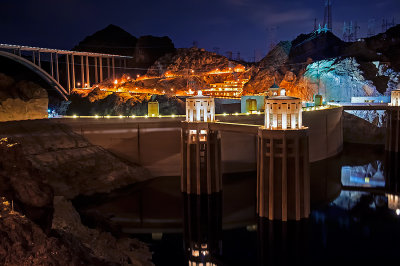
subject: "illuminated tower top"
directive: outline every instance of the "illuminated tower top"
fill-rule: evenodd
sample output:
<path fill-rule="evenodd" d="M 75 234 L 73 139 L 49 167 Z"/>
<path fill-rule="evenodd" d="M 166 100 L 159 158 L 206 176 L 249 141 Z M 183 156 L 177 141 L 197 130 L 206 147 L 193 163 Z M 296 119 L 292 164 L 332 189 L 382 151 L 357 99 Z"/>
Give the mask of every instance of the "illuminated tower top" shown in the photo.
<path fill-rule="evenodd" d="M 278 130 L 293 129 L 302 129 L 302 103 L 300 99 L 295 97 L 286 96 L 285 90 L 282 89 L 279 96 L 272 97 L 265 100 L 265 128 L 268 129 Z"/>
<path fill-rule="evenodd" d="M 390 105 L 393 106 L 400 106 L 400 90 L 392 90 L 391 93 L 391 101 Z"/>
<path fill-rule="evenodd" d="M 191 97 L 186 100 L 186 122 L 215 122 L 215 107 L 214 98 L 202 95 L 202 91 L 198 90 L 198 95 Z"/>

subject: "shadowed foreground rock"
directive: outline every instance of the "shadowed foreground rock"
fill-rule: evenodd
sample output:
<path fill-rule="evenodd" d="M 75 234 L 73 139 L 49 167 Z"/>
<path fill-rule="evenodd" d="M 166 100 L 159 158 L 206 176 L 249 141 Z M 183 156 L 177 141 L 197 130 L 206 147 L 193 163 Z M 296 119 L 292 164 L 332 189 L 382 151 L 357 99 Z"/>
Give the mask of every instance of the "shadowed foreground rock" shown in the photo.
<path fill-rule="evenodd" d="M 102 232 L 96 229 L 90 229 L 82 225 L 79 215 L 70 202 L 59 196 L 54 199 L 55 207 L 55 212 L 53 217 L 53 189 L 42 181 L 50 179 L 45 172 L 37 168 L 25 157 L 22 145 L 9 138 L 0 138 L 0 145 L 0 265 L 151 265 L 151 254 L 146 245 L 138 240 L 125 238 L 119 239 L 114 238 L 110 233 Z"/>

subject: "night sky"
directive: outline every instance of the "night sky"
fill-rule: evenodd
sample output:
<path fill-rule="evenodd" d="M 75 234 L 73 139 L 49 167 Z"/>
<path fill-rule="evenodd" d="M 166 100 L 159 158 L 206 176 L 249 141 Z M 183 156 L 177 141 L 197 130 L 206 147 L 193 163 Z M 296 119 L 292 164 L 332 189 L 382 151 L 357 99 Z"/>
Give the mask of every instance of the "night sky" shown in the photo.
<path fill-rule="evenodd" d="M 255 0 L 156 0 L 131 1 L 113 0 L 3 0 L 0 5 L 0 43 L 30 45 L 53 48 L 70 49 L 85 37 L 111 24 L 118 25 L 136 37 L 143 35 L 169 36 L 177 47 L 190 47 L 196 40 L 199 47 L 212 51 L 214 47 L 219 47 L 221 53 L 228 51 L 235 53 L 240 52 L 243 59 L 248 60 L 255 54 L 258 60 L 267 52 L 271 39 L 280 40 L 291 40 L 299 34 L 312 31 L 315 17 L 322 24 L 325 0 L 273 0 L 269 1 Z M 400 22 L 400 5 L 399 0 L 333 0 L 333 11 L 334 33 L 341 37 L 343 22 L 352 20 L 357 22 L 361 26 L 360 37 L 366 36 L 368 20 L 376 19 L 376 33 L 381 32 L 382 18 L 395 19 L 396 24 Z"/>

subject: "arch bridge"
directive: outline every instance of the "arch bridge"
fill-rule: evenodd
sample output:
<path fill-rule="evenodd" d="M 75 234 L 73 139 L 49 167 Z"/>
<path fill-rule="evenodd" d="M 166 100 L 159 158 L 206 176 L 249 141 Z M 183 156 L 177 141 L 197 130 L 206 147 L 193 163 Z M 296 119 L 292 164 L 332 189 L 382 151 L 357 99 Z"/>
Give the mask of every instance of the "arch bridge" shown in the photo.
<path fill-rule="evenodd" d="M 10 59 L 25 66 L 37 74 L 49 84 L 53 88 L 66 100 L 74 88 L 90 88 L 92 83 L 96 83 L 101 82 L 105 79 L 110 78 L 115 79 L 116 75 L 116 69 L 125 70 L 127 65 L 127 59 L 131 59 L 134 57 L 120 55 L 64 50 L 17 45 L 5 44 L 0 44 L 0 56 Z M 116 67 L 116 60 L 120 64 Z M 64 70 L 62 74 L 60 70 Z"/>

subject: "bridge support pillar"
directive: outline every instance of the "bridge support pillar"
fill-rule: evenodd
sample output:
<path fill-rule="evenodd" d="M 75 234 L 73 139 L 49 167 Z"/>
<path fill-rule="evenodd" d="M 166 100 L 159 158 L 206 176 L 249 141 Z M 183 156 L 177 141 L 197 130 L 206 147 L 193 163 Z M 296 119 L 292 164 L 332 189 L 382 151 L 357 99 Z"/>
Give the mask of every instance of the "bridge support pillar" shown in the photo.
<path fill-rule="evenodd" d="M 204 193 L 211 194 L 222 190 L 221 157 L 221 147 L 220 134 L 218 131 L 210 130 L 208 122 L 199 122 L 195 123 L 189 122 L 182 122 L 181 141 L 181 160 L 182 164 L 181 183 L 181 191 L 188 194 L 195 194 L 199 195 Z"/>
<path fill-rule="evenodd" d="M 115 59 L 116 58 L 112 57 L 112 78 L 115 79 Z"/>
<path fill-rule="evenodd" d="M 109 80 L 111 76 L 111 75 L 110 72 L 111 74 L 110 67 L 110 60 L 108 56 L 107 58 L 107 76 Z"/>
<path fill-rule="evenodd" d="M 269 130 L 260 128 L 258 135 L 257 198 L 257 212 L 259 217 L 264 217 L 270 220 L 280 220 L 284 221 L 293 220 L 298 220 L 308 217 L 310 212 L 310 186 L 307 129 L 287 130 Z"/>
<path fill-rule="evenodd" d="M 99 74 L 100 78 L 100 82 L 104 81 L 103 80 L 103 68 L 102 63 L 103 59 L 100 55 L 99 60 L 99 66 L 100 72 Z"/>
<path fill-rule="evenodd" d="M 71 61 L 72 73 L 72 87 L 73 89 L 76 88 L 76 84 L 75 71 L 74 59 L 74 55 L 72 53 L 71 57 Z"/>
<path fill-rule="evenodd" d="M 89 56 L 86 56 L 86 78 L 87 88 L 90 88 L 90 79 L 89 64 Z"/>
<path fill-rule="evenodd" d="M 38 65 L 41 69 L 41 54 L 39 49 L 38 52 Z"/>
<path fill-rule="evenodd" d="M 53 57 L 53 53 L 50 53 L 50 58 L 51 72 L 52 77 L 54 78 L 54 68 Z"/>
<path fill-rule="evenodd" d="M 97 57 L 94 57 L 94 63 L 95 77 L 95 83 L 98 83 L 98 76 L 97 61 Z"/>
<path fill-rule="evenodd" d="M 58 53 L 55 53 L 56 70 L 56 77 L 58 83 L 59 81 L 59 70 L 58 57 Z"/>
<path fill-rule="evenodd" d="M 81 82 L 82 88 L 86 87 L 84 86 L 85 82 L 84 73 L 84 60 L 82 55 L 81 58 Z"/>
<path fill-rule="evenodd" d="M 387 124 L 386 139 L 386 143 L 385 147 L 386 151 L 391 152 L 397 153 L 400 152 L 400 106 L 396 107 L 392 107 L 394 108 L 389 110 L 387 112 Z"/>
<path fill-rule="evenodd" d="M 70 71 L 69 56 L 70 55 L 66 54 L 66 69 L 67 81 L 68 93 L 69 95 L 71 91 L 70 76 Z"/>

